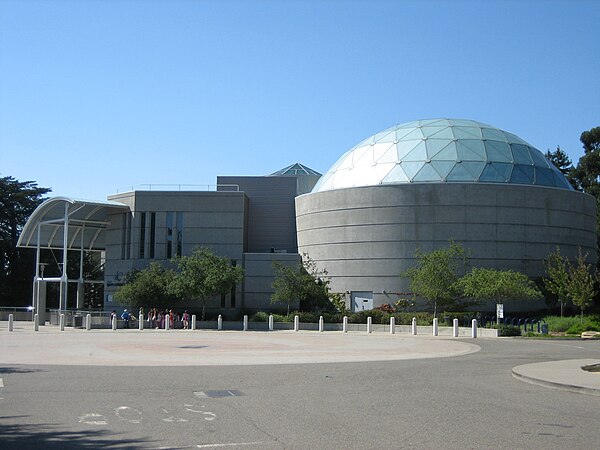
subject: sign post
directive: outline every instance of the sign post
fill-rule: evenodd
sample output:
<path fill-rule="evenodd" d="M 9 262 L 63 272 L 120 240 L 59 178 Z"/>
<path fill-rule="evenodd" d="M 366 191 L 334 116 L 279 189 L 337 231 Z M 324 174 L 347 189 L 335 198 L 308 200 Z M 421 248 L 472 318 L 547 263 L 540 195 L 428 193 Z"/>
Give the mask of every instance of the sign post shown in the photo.
<path fill-rule="evenodd" d="M 504 318 L 503 309 L 503 304 L 499 303 L 497 305 L 496 303 L 496 308 L 497 326 L 499 323 L 501 321 L 499 320 Z"/>

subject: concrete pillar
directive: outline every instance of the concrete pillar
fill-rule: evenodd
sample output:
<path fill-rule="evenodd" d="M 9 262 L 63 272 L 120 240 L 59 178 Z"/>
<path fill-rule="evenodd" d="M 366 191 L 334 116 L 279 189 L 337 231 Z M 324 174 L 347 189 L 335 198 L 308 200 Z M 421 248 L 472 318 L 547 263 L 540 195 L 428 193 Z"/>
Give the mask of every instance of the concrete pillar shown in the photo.
<path fill-rule="evenodd" d="M 395 317 L 391 316 L 393 317 L 390 317 L 390 334 L 395 334 Z"/>
<path fill-rule="evenodd" d="M 86 330 L 89 331 L 91 330 L 91 322 L 92 322 L 91 318 L 91 314 L 87 314 L 86 317 Z"/>
<path fill-rule="evenodd" d="M 299 316 L 297 315 L 295 315 L 294 320 L 294 331 L 299 331 Z"/>
<path fill-rule="evenodd" d="M 79 279 L 77 283 L 77 295 L 76 299 L 77 303 L 77 309 L 80 310 L 84 308 L 84 283 L 83 279 Z"/>
<path fill-rule="evenodd" d="M 434 318 L 433 321 L 433 336 L 438 336 L 438 318 Z"/>
<path fill-rule="evenodd" d="M 368 334 L 372 333 L 372 317 L 368 316 L 370 317 L 367 317 L 367 332 Z"/>
<path fill-rule="evenodd" d="M 243 317 L 243 331 L 247 331 L 248 329 L 248 317 L 249 316 L 245 315 Z"/>
<path fill-rule="evenodd" d="M 34 317 L 34 331 L 39 331 L 39 314 L 35 314 Z"/>
<path fill-rule="evenodd" d="M 46 302 L 47 282 L 40 278 L 36 282 L 37 285 L 33 295 L 36 297 L 34 305 L 35 310 L 39 315 L 39 324 L 43 326 L 47 318 L 46 311 Z"/>
<path fill-rule="evenodd" d="M 60 331 L 64 331 L 65 325 L 65 314 L 61 312 L 59 321 Z"/>
<path fill-rule="evenodd" d="M 191 325 L 191 329 L 194 330 L 196 329 L 196 321 L 197 319 L 195 314 L 193 314 L 191 320 L 192 318 Z"/>
<path fill-rule="evenodd" d="M 454 318 L 456 319 L 453 319 L 453 337 L 457 337 L 459 336 L 459 332 L 458 319 Z"/>
<path fill-rule="evenodd" d="M 319 321 L 319 332 L 323 332 L 324 330 L 324 321 L 323 316 L 320 316 Z"/>
<path fill-rule="evenodd" d="M 13 331 L 14 321 L 14 316 L 13 314 L 9 314 L 8 329 L 8 331 L 12 332 Z"/>
<path fill-rule="evenodd" d="M 477 321 L 476 319 L 472 319 L 472 326 L 471 337 L 473 338 L 477 338 Z"/>
<path fill-rule="evenodd" d="M 349 317 L 345 316 L 343 318 L 343 332 L 346 333 L 348 332 L 348 318 Z"/>
<path fill-rule="evenodd" d="M 138 327 L 141 332 L 144 328 L 144 319 L 143 314 L 140 314 L 138 318 Z"/>
<path fill-rule="evenodd" d="M 222 315 L 219 315 L 218 317 L 217 324 L 217 328 L 218 330 L 222 330 L 223 328 L 223 324 Z"/>
<path fill-rule="evenodd" d="M 416 319 L 414 316 L 412 319 L 412 325 L 411 329 L 412 335 L 417 335 L 417 326 Z"/>
<path fill-rule="evenodd" d="M 269 316 L 268 323 L 269 331 L 273 331 L 274 329 L 274 319 L 272 314 L 270 315 Z"/>

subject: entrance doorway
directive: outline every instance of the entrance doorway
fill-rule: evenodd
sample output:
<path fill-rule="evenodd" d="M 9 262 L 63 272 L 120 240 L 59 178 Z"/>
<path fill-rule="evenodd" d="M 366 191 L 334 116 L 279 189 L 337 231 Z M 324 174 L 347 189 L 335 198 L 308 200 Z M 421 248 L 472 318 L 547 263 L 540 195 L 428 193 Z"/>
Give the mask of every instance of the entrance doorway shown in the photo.
<path fill-rule="evenodd" d="M 352 311 L 356 312 L 373 309 L 373 291 L 351 291 Z"/>

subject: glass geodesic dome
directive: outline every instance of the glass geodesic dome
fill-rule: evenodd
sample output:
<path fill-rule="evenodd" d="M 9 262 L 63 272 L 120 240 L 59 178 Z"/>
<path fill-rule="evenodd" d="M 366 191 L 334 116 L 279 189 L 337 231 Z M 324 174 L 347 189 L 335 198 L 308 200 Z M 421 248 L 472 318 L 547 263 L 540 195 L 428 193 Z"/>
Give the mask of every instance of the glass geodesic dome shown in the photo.
<path fill-rule="evenodd" d="M 572 190 L 571 185 L 555 166 L 538 150 L 514 134 L 472 120 L 456 119 L 431 119 L 409 122 L 395 126 L 369 137 L 345 153 L 321 178 L 312 191 L 317 192 L 352 187 L 419 182 L 466 182 L 503 183 L 546 186 Z"/>

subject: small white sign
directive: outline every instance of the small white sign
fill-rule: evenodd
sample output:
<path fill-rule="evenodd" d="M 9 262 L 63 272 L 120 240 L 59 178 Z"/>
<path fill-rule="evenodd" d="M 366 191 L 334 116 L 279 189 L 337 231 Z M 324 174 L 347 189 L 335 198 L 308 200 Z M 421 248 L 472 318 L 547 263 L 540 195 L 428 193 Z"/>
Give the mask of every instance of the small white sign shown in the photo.
<path fill-rule="evenodd" d="M 503 311 L 503 304 L 497 304 L 496 307 L 497 312 L 496 314 L 499 319 L 504 318 Z"/>

